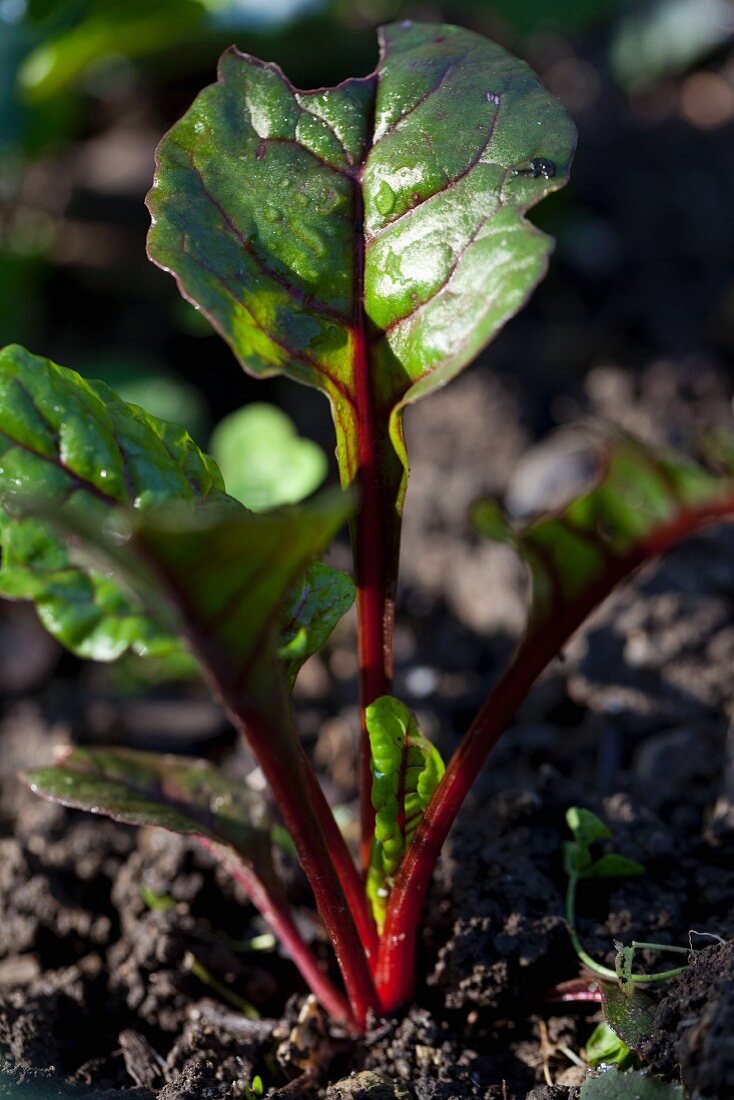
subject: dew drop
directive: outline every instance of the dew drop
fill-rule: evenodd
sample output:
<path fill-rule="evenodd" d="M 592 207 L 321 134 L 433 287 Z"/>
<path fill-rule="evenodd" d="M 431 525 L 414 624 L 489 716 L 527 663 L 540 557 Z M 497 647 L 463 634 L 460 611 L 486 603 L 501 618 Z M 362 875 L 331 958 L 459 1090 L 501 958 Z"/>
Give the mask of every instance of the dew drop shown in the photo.
<path fill-rule="evenodd" d="M 547 180 L 555 177 L 557 169 L 555 162 L 547 158 L 542 158 L 538 157 L 531 160 L 526 168 L 516 168 L 513 174 L 536 179 L 541 177 Z"/>
<path fill-rule="evenodd" d="M 263 209 L 263 216 L 265 220 L 272 223 L 279 221 L 281 216 L 279 211 L 273 205 L 266 205 Z"/>
<path fill-rule="evenodd" d="M 341 204 L 342 198 L 336 190 L 332 188 L 326 188 L 318 197 L 315 203 L 315 209 L 321 214 L 325 216 L 331 213 Z"/>
<path fill-rule="evenodd" d="M 379 212 L 384 216 L 388 216 L 393 210 L 395 206 L 396 198 L 394 191 L 386 181 L 382 181 L 375 195 L 375 204 Z"/>

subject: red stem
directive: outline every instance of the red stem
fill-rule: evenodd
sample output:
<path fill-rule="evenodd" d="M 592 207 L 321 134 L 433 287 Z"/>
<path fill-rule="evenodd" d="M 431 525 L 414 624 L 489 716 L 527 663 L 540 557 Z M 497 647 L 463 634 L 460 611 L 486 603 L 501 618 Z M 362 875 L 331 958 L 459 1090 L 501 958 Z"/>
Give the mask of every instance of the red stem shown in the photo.
<path fill-rule="evenodd" d="M 309 882 L 321 917 L 337 958 L 357 1026 L 363 1031 L 368 1011 L 376 1007 L 377 997 L 368 959 L 355 922 L 362 911 L 366 912 L 363 887 L 328 804 L 295 733 L 284 739 L 277 731 L 267 727 L 257 712 L 235 710 L 224 700 L 231 722 L 250 742 L 280 811 L 286 828 L 294 842 L 300 864 Z M 347 876 L 348 896 L 336 867 Z"/>
<path fill-rule="evenodd" d="M 353 326 L 354 352 L 355 417 L 358 476 L 360 489 L 360 510 L 352 526 L 352 539 L 357 590 L 358 640 L 361 721 L 360 753 L 361 861 L 365 870 L 369 863 L 375 816 L 371 801 L 371 753 L 365 721 L 365 709 L 377 698 L 390 692 L 392 687 L 394 606 L 398 560 L 395 525 L 400 522 L 395 509 L 395 495 L 385 483 L 386 468 L 381 459 L 384 431 L 377 415 L 370 377 L 370 363 L 366 317 L 364 309 L 364 212 L 360 173 L 355 189 L 355 309 Z"/>
<path fill-rule="evenodd" d="M 286 949 L 308 986 L 331 1016 L 355 1026 L 356 1022 L 350 1008 L 342 995 L 319 966 L 312 952 L 303 939 L 293 919 L 287 900 L 268 888 L 251 867 L 241 859 L 236 857 L 228 850 L 204 837 L 197 837 L 199 843 L 219 861 L 235 881 L 241 885 L 250 900 L 273 930 L 282 946 Z"/>
<path fill-rule="evenodd" d="M 491 750 L 513 717 L 534 682 L 584 620 L 603 600 L 615 586 L 649 560 L 665 552 L 686 535 L 734 516 L 734 497 L 728 497 L 714 504 L 687 510 L 669 523 L 662 525 L 633 550 L 610 561 L 606 573 L 574 603 L 555 608 L 549 619 L 521 642 L 508 668 L 489 694 L 452 759 L 403 861 L 390 897 L 376 976 L 382 1011 L 391 1011 L 412 998 L 414 990 L 415 940 L 424 899 L 440 852 L 459 809 Z"/>

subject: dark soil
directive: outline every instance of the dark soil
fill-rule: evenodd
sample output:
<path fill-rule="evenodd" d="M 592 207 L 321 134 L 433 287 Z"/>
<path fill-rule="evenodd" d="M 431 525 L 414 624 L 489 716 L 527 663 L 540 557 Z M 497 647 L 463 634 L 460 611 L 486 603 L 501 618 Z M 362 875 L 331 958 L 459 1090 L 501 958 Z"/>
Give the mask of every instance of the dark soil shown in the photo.
<path fill-rule="evenodd" d="M 645 864 L 644 878 L 583 884 L 578 900 L 580 932 L 588 951 L 611 965 L 614 939 L 686 944 L 691 929 L 734 940 L 734 763 L 729 729 L 734 641 L 734 539 L 726 530 L 693 541 L 611 600 L 532 694 L 472 793 L 445 850 L 427 908 L 421 947 L 418 1003 L 403 1018 L 377 1022 L 361 1044 L 333 1033 L 308 1001 L 291 963 L 270 951 L 247 950 L 242 943 L 263 930 L 254 911 L 208 858 L 183 839 L 85 817 L 37 800 L 16 780 L 17 770 L 48 758 L 71 733 L 59 717 L 72 714 L 74 738 L 129 740 L 141 699 L 132 702 L 100 671 L 60 662 L 27 616 L 22 620 L 34 681 L 6 688 L 0 769 L 0 1044 L 5 1072 L 0 1096 L 218 1100 L 247 1096 L 246 1086 L 257 1073 L 276 1097 L 565 1100 L 584 1075 L 565 1052 L 579 1053 L 597 1018 L 594 1005 L 548 1004 L 547 992 L 580 972 L 562 919 L 564 814 L 569 805 L 582 804 L 603 815 L 614 833 L 614 849 Z M 458 420 L 470 440 L 480 417 L 494 445 L 506 450 L 505 484 L 512 500 L 521 501 L 526 468 L 539 460 L 562 490 L 580 476 L 583 456 L 563 439 L 519 455 L 523 435 L 507 416 L 509 398 L 496 383 L 478 401 L 478 381 L 470 376 L 417 412 L 422 438 L 433 438 L 432 456 L 420 449 L 412 489 L 404 603 L 398 640 L 398 687 L 446 755 L 508 651 L 523 608 L 520 578 L 502 549 L 479 546 L 462 529 L 450 486 L 466 456 L 448 441 Z M 707 948 L 680 982 L 664 987 L 647 1056 L 656 1070 L 686 1083 L 692 1096 L 712 1100 L 732 1095 L 732 956 L 731 944 Z M 342 800 L 352 795 L 353 639 L 346 628 L 301 680 L 297 695 L 299 718 L 330 793 Z M 184 751 L 209 752 L 245 774 L 253 764 L 194 692 L 188 703 L 199 716 L 178 743 Z M 159 688 L 148 697 L 153 741 L 170 748 L 181 701 Z M 471 602 L 459 579 L 439 591 L 435 579 L 453 556 L 486 578 Z M 256 1008 L 262 1019 L 250 1021 L 191 973 L 191 955 L 223 986 Z M 319 952 L 328 954 L 307 911 L 308 895 L 298 869 L 290 868 L 290 891 Z M 675 406 L 681 422 L 702 415 L 699 403 Z M 416 552 L 431 526 L 431 554 Z"/>

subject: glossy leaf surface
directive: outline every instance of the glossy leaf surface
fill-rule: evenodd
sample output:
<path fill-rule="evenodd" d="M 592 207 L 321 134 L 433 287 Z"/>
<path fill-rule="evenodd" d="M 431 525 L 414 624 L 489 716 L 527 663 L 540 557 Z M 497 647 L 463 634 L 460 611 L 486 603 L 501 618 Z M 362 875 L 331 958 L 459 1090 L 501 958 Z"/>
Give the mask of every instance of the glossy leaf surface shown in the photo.
<path fill-rule="evenodd" d="M 348 575 L 320 562 L 313 562 L 290 590 L 284 603 L 279 628 L 279 654 L 283 662 L 286 679 L 291 687 L 300 668 L 306 659 L 320 650 L 338 622 L 353 604 L 355 595 L 354 581 Z"/>
<path fill-rule="evenodd" d="M 129 648 L 142 653 L 172 652 L 182 632 L 193 640 L 205 634 L 212 659 L 240 674 L 258 647 L 274 661 L 277 648 L 283 648 L 287 678 L 292 681 L 303 660 L 318 649 L 353 599 L 352 580 L 327 566 L 309 563 L 350 513 L 350 501 L 335 493 L 305 507 L 256 517 L 224 493 L 216 463 L 197 448 L 183 429 L 156 419 L 121 400 L 103 384 L 92 385 L 75 373 L 13 346 L 0 353 L 0 498 L 3 545 L 0 594 L 35 601 L 44 624 L 63 644 L 84 656 L 110 660 Z M 272 626 L 272 646 L 268 649 L 262 632 Z"/>
<path fill-rule="evenodd" d="M 391 696 L 383 696 L 367 707 L 366 720 L 372 754 L 372 804 L 375 811 L 375 832 L 367 881 L 367 889 L 378 929 L 382 928 L 391 882 L 416 831 L 433 794 L 444 772 L 444 765 L 436 748 L 422 736 L 416 720 L 406 706 Z"/>
<path fill-rule="evenodd" d="M 45 627 L 67 647 L 85 657 L 110 661 L 129 648 L 139 653 L 167 652 L 177 644 L 168 630 L 106 572 L 83 565 L 43 515 L 62 511 L 101 533 L 117 508 L 148 509 L 171 501 L 228 503 L 216 464 L 198 449 L 183 428 L 157 419 L 122 401 L 103 383 L 91 384 L 75 373 L 14 345 L 0 351 L 0 499 L 3 558 L 0 573 L 0 595 L 34 600 Z"/>
<path fill-rule="evenodd" d="M 288 416 L 275 406 L 262 403 L 253 403 L 228 415 L 217 426 L 212 434 L 210 446 L 230 494 L 253 511 L 264 511 L 280 505 L 297 503 L 310 495 L 324 481 L 328 468 L 327 458 L 321 448 L 311 440 L 300 437 Z"/>
<path fill-rule="evenodd" d="M 153 219 L 148 248 L 153 260 L 176 276 L 182 292 L 210 318 L 248 371 L 261 376 L 281 373 L 326 392 L 332 404 L 343 481 L 348 484 L 359 470 L 380 479 L 399 509 L 405 462 L 400 413 L 403 406 L 442 384 L 466 366 L 524 301 L 544 272 L 551 241 L 523 218 L 526 209 L 566 182 L 574 141 L 573 123 L 525 65 L 485 38 L 457 27 L 404 23 L 382 28 L 378 68 L 371 75 L 307 93 L 294 88 L 278 67 L 230 49 L 221 59 L 218 83 L 205 89 L 159 145 L 157 176 L 148 200 Z"/>
<path fill-rule="evenodd" d="M 30 771 L 24 778 L 34 792 L 63 805 L 110 817 L 125 824 L 156 826 L 175 833 L 194 836 L 228 848 L 255 868 L 261 880 L 272 881 L 274 877 L 270 856 L 271 842 L 269 831 L 259 821 L 254 797 L 242 781 L 229 778 L 208 762 L 181 757 L 114 748 L 75 748 L 54 766 Z"/>

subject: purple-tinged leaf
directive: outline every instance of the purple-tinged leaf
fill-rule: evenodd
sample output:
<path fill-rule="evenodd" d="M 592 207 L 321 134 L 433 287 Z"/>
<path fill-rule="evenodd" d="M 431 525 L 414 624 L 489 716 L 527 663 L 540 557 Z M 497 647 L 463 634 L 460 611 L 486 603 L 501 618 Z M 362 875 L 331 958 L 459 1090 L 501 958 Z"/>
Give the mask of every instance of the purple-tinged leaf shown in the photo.
<path fill-rule="evenodd" d="M 52 801 L 108 817 L 127 824 L 159 827 L 167 831 L 193 837 L 221 863 L 273 928 L 314 992 L 336 1018 L 349 1019 L 349 1011 L 343 998 L 320 969 L 298 931 L 272 860 L 273 830 L 265 822 L 257 799 L 241 780 L 230 778 L 206 761 L 116 748 L 74 748 L 53 767 L 32 770 L 23 777 L 34 792 Z"/>
<path fill-rule="evenodd" d="M 271 839 L 269 830 L 262 822 L 255 797 L 242 781 L 229 778 L 208 762 L 176 756 L 163 755 L 120 748 L 74 748 L 55 765 L 26 773 L 24 779 L 35 793 L 63 805 L 106 816 L 127 824 L 154 826 L 226 847 L 256 870 L 259 878 L 272 886 L 275 880 L 271 857 Z"/>
<path fill-rule="evenodd" d="M 522 648 L 532 647 L 534 636 L 541 630 L 563 631 L 563 624 L 583 618 L 614 586 L 648 560 L 663 552 L 687 534 L 734 517 L 734 453 L 728 457 L 720 441 L 718 469 L 714 470 L 671 453 L 655 451 L 630 438 L 618 436 L 608 441 L 603 454 L 603 470 L 596 484 L 556 513 L 540 517 L 519 527 L 512 527 L 494 501 L 485 501 L 474 506 L 473 519 L 476 528 L 490 538 L 507 540 L 518 549 L 530 573 L 532 595 L 528 629 Z"/>

